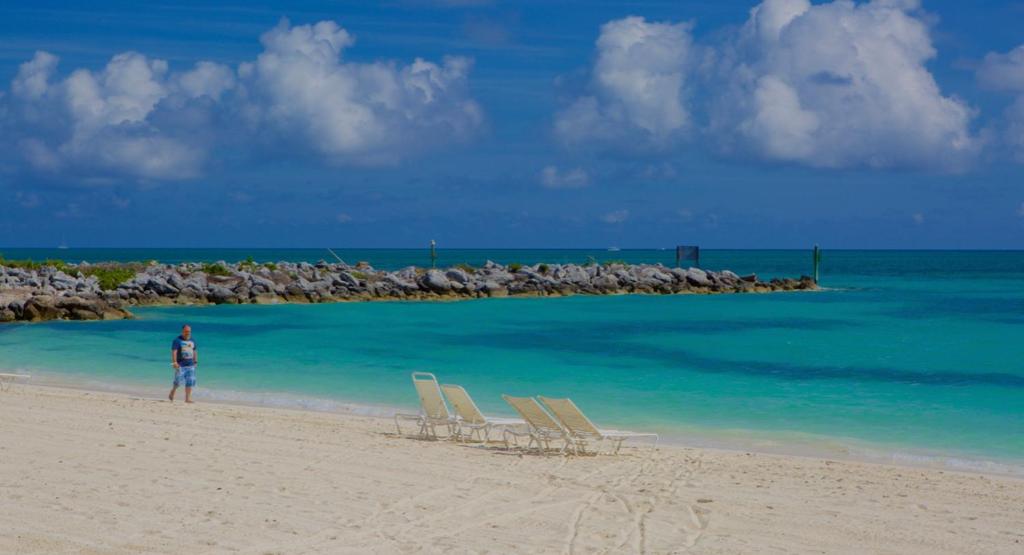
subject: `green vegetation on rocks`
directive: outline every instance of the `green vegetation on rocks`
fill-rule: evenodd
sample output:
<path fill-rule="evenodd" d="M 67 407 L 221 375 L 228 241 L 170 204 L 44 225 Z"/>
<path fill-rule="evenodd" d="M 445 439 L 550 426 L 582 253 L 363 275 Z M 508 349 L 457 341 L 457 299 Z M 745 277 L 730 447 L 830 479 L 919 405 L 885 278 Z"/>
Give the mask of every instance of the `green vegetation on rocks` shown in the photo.
<path fill-rule="evenodd" d="M 41 262 L 36 262 L 30 259 L 20 260 L 7 260 L 0 253 L 0 266 L 4 266 L 12 268 L 18 268 L 28 270 L 38 270 L 47 267 L 52 267 L 60 271 L 64 271 L 68 270 L 68 265 L 65 261 L 57 259 L 47 259 Z"/>
<path fill-rule="evenodd" d="M 215 276 L 229 276 L 233 274 L 227 267 L 222 264 L 218 263 L 205 263 L 202 268 L 204 273 L 208 275 Z"/>
<path fill-rule="evenodd" d="M 100 288 L 105 291 L 115 290 L 117 286 L 133 278 L 136 274 L 135 270 L 125 267 L 109 267 L 97 266 L 93 267 L 83 268 L 79 270 L 84 276 L 94 276 L 98 279 Z"/>

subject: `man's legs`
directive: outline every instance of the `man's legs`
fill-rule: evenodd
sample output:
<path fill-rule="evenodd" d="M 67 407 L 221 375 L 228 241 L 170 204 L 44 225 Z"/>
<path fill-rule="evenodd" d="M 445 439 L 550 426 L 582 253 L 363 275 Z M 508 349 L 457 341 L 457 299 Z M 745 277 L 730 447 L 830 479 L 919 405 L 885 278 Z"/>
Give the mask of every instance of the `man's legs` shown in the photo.
<path fill-rule="evenodd" d="M 192 398 L 192 393 L 193 389 L 196 384 L 195 373 L 195 367 L 191 367 L 182 370 L 184 385 L 186 394 L 185 403 L 193 403 Z"/>
<path fill-rule="evenodd" d="M 178 385 L 174 384 L 172 387 L 168 396 L 169 401 L 173 402 Z"/>

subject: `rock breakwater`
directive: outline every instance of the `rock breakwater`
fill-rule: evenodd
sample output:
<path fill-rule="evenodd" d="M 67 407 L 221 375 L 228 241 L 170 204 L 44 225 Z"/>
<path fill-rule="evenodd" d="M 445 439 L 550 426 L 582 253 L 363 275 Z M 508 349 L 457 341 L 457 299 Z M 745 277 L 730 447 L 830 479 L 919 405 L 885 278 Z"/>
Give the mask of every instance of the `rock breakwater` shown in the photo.
<path fill-rule="evenodd" d="M 395 271 L 377 270 L 365 262 L 354 265 L 320 262 L 316 264 L 283 262 L 259 264 L 253 262 L 204 264 L 90 264 L 22 267 L 0 265 L 0 322 L 51 320 L 55 319 L 88 320 L 131 318 L 129 307 L 166 304 L 261 304 L 385 300 L 433 300 L 517 296 L 607 295 L 612 294 L 680 294 L 747 293 L 817 289 L 811 277 L 778 278 L 763 282 L 753 275 L 741 276 L 729 271 L 709 271 L 697 268 L 671 268 L 658 264 L 565 264 L 505 265 L 489 262 L 479 267 L 461 266 L 442 269 L 427 269 L 411 266 Z M 115 283 L 97 278 L 98 269 L 126 278 Z"/>

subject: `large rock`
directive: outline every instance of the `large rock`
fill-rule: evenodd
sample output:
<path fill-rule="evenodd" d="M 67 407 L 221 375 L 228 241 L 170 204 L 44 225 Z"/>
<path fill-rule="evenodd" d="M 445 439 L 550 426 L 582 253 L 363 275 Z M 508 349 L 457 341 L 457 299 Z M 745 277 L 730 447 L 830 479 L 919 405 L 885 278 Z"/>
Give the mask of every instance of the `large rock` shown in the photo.
<path fill-rule="evenodd" d="M 593 286 L 603 291 L 609 292 L 617 290 L 620 288 L 619 282 L 614 275 L 605 273 L 598 276 L 592 280 Z"/>
<path fill-rule="evenodd" d="M 390 283 L 402 291 L 407 293 L 411 292 L 418 291 L 419 287 L 415 281 L 415 273 L 413 273 L 413 279 L 407 279 L 396 274 L 386 274 L 382 282 Z M 408 276 L 408 273 L 403 275 Z"/>
<path fill-rule="evenodd" d="M 336 280 L 336 285 L 343 285 L 350 288 L 359 288 L 362 284 L 360 279 L 348 272 L 342 271 L 337 275 Z"/>
<path fill-rule="evenodd" d="M 453 268 L 446 271 L 444 275 L 449 281 L 463 285 L 468 284 L 471 280 L 470 276 L 465 271 L 460 268 Z"/>
<path fill-rule="evenodd" d="M 275 283 L 271 280 L 261 275 L 249 274 L 250 291 L 259 294 L 264 294 L 273 292 L 275 289 Z"/>
<path fill-rule="evenodd" d="M 712 282 L 708 275 L 704 270 L 697 268 L 688 268 L 685 272 L 686 279 L 689 284 L 700 287 L 708 287 L 712 285 Z"/>
<path fill-rule="evenodd" d="M 77 279 L 66 274 L 62 271 L 58 271 L 50 276 L 49 280 L 56 290 L 70 290 L 74 291 L 77 287 L 78 283 Z"/>
<path fill-rule="evenodd" d="M 172 286 L 164 276 L 156 274 L 149 274 L 147 280 L 141 283 L 143 290 L 152 291 L 161 296 L 176 296 L 179 292 L 179 288 Z"/>
<path fill-rule="evenodd" d="M 207 298 L 211 301 L 217 304 L 233 304 L 239 302 L 235 292 L 226 287 L 214 284 L 209 284 L 207 291 Z"/>
<path fill-rule="evenodd" d="M 445 275 L 439 271 L 431 269 L 427 271 L 422 278 L 420 283 L 422 287 L 432 292 L 440 294 L 446 293 L 451 291 L 452 287 L 450 280 Z"/>
<path fill-rule="evenodd" d="M 493 280 L 487 280 L 480 285 L 480 291 L 484 294 L 490 297 L 504 297 L 508 296 L 508 289 L 503 285 Z"/>
<path fill-rule="evenodd" d="M 56 306 L 56 299 L 48 295 L 37 295 L 28 299 L 24 305 L 22 319 L 30 321 L 40 321 L 51 320 L 61 318 L 64 314 L 62 310 Z"/>

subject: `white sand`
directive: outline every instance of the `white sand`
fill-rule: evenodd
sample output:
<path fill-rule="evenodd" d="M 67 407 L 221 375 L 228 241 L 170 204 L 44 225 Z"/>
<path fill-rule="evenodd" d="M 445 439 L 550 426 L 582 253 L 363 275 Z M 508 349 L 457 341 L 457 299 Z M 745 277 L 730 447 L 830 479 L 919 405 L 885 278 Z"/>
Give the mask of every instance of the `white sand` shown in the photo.
<path fill-rule="evenodd" d="M 1020 479 L 817 459 L 665 447 L 649 458 L 632 449 L 626 455 L 572 458 L 511 455 L 495 450 L 395 437 L 390 421 L 343 415 L 209 404 L 189 406 L 119 395 L 21 385 L 0 396 L 0 553 L 397 553 L 412 552 L 633 553 L 1024 553 L 1024 482 Z"/>

